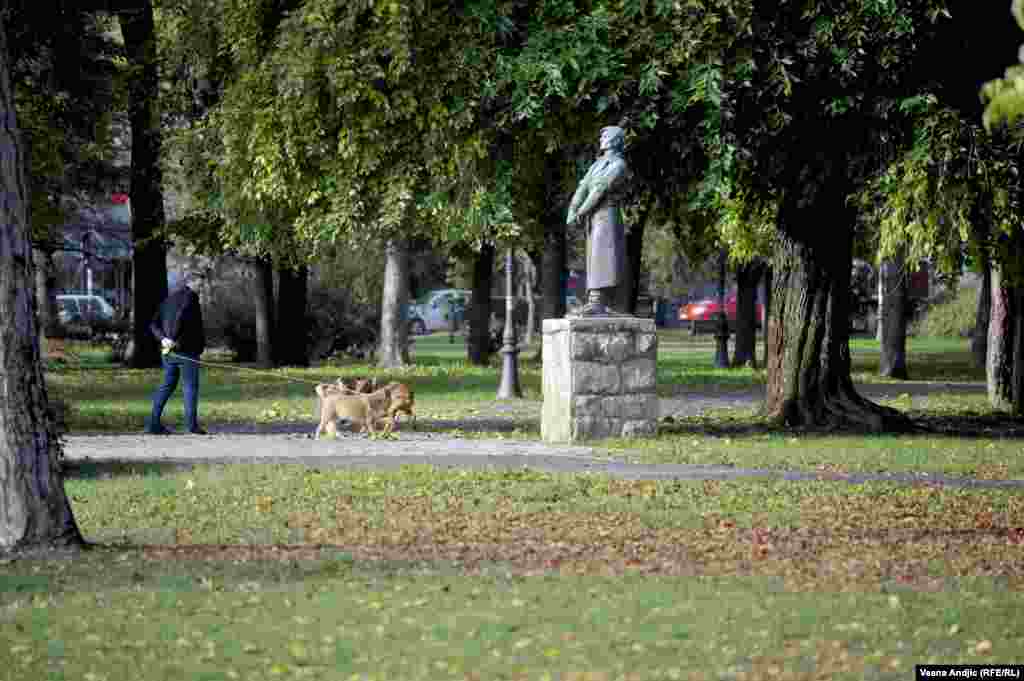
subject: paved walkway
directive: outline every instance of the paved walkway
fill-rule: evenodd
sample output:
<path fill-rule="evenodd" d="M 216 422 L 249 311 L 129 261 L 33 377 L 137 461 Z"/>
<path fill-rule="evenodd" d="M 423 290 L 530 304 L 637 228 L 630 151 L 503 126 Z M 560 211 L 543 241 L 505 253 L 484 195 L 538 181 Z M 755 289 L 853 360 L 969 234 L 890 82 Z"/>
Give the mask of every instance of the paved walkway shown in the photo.
<path fill-rule="evenodd" d="M 317 467 L 392 469 L 411 463 L 463 469 L 486 468 L 528 468 L 557 473 L 578 472 L 604 474 L 630 479 L 732 480 L 743 478 L 769 478 L 789 480 L 837 480 L 856 484 L 873 481 L 985 488 L 1024 488 L 1024 480 L 979 480 L 924 474 L 842 474 L 743 468 L 709 465 L 644 465 L 613 458 L 594 447 L 550 444 L 531 440 L 451 437 L 451 430 L 499 432 L 525 426 L 535 428 L 539 417 L 539 403 L 520 402 L 512 404 L 495 403 L 491 414 L 454 421 L 430 421 L 432 432 L 401 430 L 395 440 L 373 440 L 353 434 L 341 434 L 337 439 L 311 440 L 312 423 L 214 427 L 210 436 L 150 436 L 138 434 L 70 436 L 66 448 L 66 458 L 73 468 L 90 461 L 102 468 L 127 463 L 184 466 L 200 463 L 291 463 Z M 721 408 L 755 407 L 763 397 L 761 390 L 727 395 L 697 394 L 662 400 L 662 416 L 710 414 Z M 874 399 L 910 393 L 913 399 L 925 399 L 930 392 L 974 392 L 985 387 L 972 384 L 897 384 L 865 387 L 864 393 Z"/>

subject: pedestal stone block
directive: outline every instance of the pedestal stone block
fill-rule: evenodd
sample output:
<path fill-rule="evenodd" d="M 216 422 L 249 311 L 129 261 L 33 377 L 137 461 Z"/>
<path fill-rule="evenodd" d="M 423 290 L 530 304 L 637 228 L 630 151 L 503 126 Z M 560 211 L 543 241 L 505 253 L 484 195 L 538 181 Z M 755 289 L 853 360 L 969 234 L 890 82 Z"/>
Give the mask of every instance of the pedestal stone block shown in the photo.
<path fill-rule="evenodd" d="M 555 442 L 571 442 L 616 437 L 644 437 L 656 434 L 659 414 L 656 387 L 657 337 L 653 320 L 628 317 L 546 319 L 543 323 L 543 404 L 541 430 L 543 440 Z"/>

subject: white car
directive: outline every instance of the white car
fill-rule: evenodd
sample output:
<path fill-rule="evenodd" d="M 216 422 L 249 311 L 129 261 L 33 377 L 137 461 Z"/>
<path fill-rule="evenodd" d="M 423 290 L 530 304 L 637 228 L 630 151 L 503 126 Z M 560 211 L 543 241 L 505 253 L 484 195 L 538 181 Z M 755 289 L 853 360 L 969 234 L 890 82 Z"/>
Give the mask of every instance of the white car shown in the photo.
<path fill-rule="evenodd" d="M 63 324 L 74 323 L 87 323 L 98 320 L 107 321 L 112 321 L 116 315 L 114 308 L 104 299 L 98 295 L 62 294 L 56 296 L 59 322 Z"/>
<path fill-rule="evenodd" d="M 409 320 L 411 333 L 419 335 L 441 330 L 450 330 L 453 319 L 457 325 L 461 326 L 471 299 L 471 291 L 459 289 L 441 289 L 428 292 L 422 296 L 409 307 Z"/>

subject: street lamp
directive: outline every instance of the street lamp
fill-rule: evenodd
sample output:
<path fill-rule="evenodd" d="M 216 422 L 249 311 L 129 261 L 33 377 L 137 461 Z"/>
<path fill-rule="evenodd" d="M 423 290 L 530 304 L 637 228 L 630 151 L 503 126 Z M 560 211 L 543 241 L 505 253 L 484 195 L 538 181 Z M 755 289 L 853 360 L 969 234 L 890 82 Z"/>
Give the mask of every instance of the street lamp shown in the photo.
<path fill-rule="evenodd" d="M 518 375 L 518 351 L 515 325 L 513 317 L 514 311 L 513 286 L 513 271 L 514 265 L 513 250 L 509 247 L 506 257 L 506 311 L 502 350 L 503 360 L 501 381 L 497 394 L 497 399 L 506 399 L 523 398 Z"/>

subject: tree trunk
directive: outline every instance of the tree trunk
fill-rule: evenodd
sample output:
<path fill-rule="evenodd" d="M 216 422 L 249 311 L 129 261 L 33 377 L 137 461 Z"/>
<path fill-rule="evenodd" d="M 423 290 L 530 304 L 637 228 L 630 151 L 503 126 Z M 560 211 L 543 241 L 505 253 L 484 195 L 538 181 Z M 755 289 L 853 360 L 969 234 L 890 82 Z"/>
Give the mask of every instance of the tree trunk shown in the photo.
<path fill-rule="evenodd" d="M 44 337 L 57 337 L 61 333 L 56 301 L 56 276 L 52 251 L 36 248 L 33 252 L 35 263 L 35 285 L 39 314 L 39 326 Z"/>
<path fill-rule="evenodd" d="M 24 171 L 24 151 L 20 143 L 9 76 L 5 26 L 0 21 L 0 180 L 3 198 L 0 202 L 0 314 L 0 551 L 82 546 L 83 542 L 65 492 L 59 462 L 60 444 L 55 424 L 49 409 L 49 399 L 41 365 L 39 338 L 33 289 L 34 276 L 27 210 L 28 193 Z"/>
<path fill-rule="evenodd" d="M 308 268 L 303 266 L 298 268 L 284 267 L 278 268 L 278 291 L 275 317 L 277 328 L 274 344 L 277 365 L 294 366 L 309 366 L 308 352 L 309 346 L 307 319 L 308 289 Z"/>
<path fill-rule="evenodd" d="M 566 313 L 567 279 L 567 241 L 565 219 L 559 215 L 549 215 L 545 225 L 544 242 L 544 249 L 541 256 L 540 283 L 541 293 L 541 319 L 554 319 L 563 318 Z"/>
<path fill-rule="evenodd" d="M 756 336 L 757 322 L 757 291 L 764 267 L 762 262 L 752 262 L 738 267 L 736 275 L 737 285 L 737 301 L 736 324 L 733 366 L 757 366 Z"/>
<path fill-rule="evenodd" d="M 991 317 L 988 334 L 986 371 L 989 400 L 993 408 L 1008 411 L 1016 416 L 1024 416 L 1024 286 L 1008 284 L 999 268 L 993 266 L 991 289 Z"/>
<path fill-rule="evenodd" d="M 812 158 L 811 163 L 822 163 L 822 175 L 815 184 L 794 180 L 781 205 L 773 266 L 773 291 L 768 344 L 766 413 L 770 419 L 790 427 L 856 427 L 879 431 L 905 429 L 911 424 L 897 411 L 872 403 L 858 395 L 852 383 L 849 344 L 849 319 L 853 228 L 854 219 L 845 205 L 845 184 L 837 174 L 845 164 Z"/>
<path fill-rule="evenodd" d="M 269 260 L 261 258 L 253 261 L 251 266 L 255 284 L 256 310 L 256 321 L 257 362 L 260 367 L 268 368 L 274 366 L 274 306 L 273 283 L 273 267 Z"/>
<path fill-rule="evenodd" d="M 991 317 L 992 297 L 992 268 L 991 261 L 987 253 L 982 253 L 980 260 L 982 275 L 982 282 L 979 288 L 975 324 L 970 343 L 973 360 L 976 368 L 985 368 L 987 364 L 987 354 L 989 327 Z"/>
<path fill-rule="evenodd" d="M 764 313 L 764 317 L 762 321 L 763 329 L 763 356 L 765 360 L 767 364 L 768 353 L 769 325 L 771 319 L 772 299 L 773 284 L 774 278 L 773 273 L 774 271 L 770 261 L 764 266 L 764 288 L 765 292 Z"/>
<path fill-rule="evenodd" d="M 906 342 L 908 299 L 908 273 L 905 257 L 901 254 L 896 257 L 883 259 L 879 267 L 879 314 L 878 318 L 880 342 L 880 375 L 896 379 L 908 379 L 906 363 Z"/>
<path fill-rule="evenodd" d="M 132 146 L 130 197 L 132 212 L 133 267 L 133 349 L 130 361 L 133 368 L 157 367 L 161 365 L 160 349 L 157 340 L 149 331 L 149 325 L 162 301 L 167 295 L 166 247 L 161 234 L 165 220 L 162 190 L 162 175 L 159 163 L 162 139 L 159 114 L 157 109 L 158 87 L 156 40 L 152 3 L 147 0 L 141 9 L 121 12 L 118 17 L 132 74 L 128 81 Z"/>
<path fill-rule="evenodd" d="M 408 323 L 405 312 L 409 303 L 409 245 L 405 240 L 393 239 L 386 245 L 386 258 L 379 347 L 378 352 L 377 365 L 384 368 L 393 368 L 403 366 L 409 363 L 408 348 Z"/>
<path fill-rule="evenodd" d="M 478 366 L 487 366 L 491 352 L 490 341 L 491 291 L 495 252 L 493 244 L 485 243 L 476 258 L 473 270 L 473 292 L 469 316 L 470 326 L 467 350 L 469 363 Z"/>
<path fill-rule="evenodd" d="M 525 334 L 521 341 L 524 346 L 529 346 L 533 341 L 534 334 L 536 330 L 536 299 L 534 293 L 537 277 L 537 269 L 529 253 L 523 250 L 520 254 L 520 289 L 522 298 L 527 302 L 527 317 Z"/>

